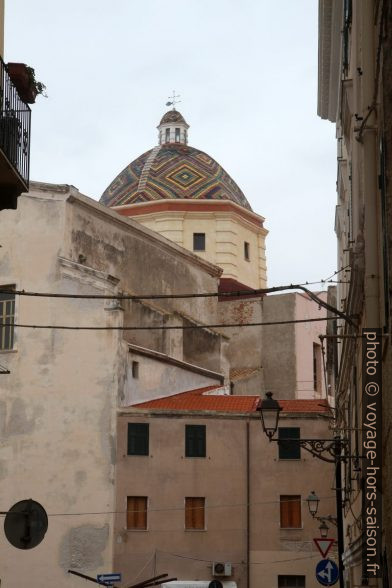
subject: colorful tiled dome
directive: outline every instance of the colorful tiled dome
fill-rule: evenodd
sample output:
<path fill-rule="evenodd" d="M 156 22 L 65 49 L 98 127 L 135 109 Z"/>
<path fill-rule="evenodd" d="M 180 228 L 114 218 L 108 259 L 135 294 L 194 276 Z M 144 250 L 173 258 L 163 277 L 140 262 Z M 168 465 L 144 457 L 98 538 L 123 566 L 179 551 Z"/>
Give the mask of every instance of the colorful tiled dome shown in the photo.
<path fill-rule="evenodd" d="M 100 202 L 108 206 L 115 206 L 139 203 L 163 199 L 230 200 L 249 210 L 251 208 L 241 189 L 215 160 L 205 153 L 197 149 L 181 143 L 164 143 L 143 154 L 131 163 L 115 178 L 102 195 Z"/>

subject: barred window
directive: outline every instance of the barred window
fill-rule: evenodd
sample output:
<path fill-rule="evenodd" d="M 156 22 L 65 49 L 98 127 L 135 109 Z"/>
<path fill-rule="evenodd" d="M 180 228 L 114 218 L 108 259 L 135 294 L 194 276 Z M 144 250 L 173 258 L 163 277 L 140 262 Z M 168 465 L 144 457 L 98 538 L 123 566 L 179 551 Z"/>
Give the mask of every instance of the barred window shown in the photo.
<path fill-rule="evenodd" d="M 15 294 L 12 294 L 1 292 L 1 288 L 9 290 L 14 289 L 14 286 L 2 286 L 0 289 L 0 351 L 13 349 L 14 343 L 14 330 L 15 308 Z"/>

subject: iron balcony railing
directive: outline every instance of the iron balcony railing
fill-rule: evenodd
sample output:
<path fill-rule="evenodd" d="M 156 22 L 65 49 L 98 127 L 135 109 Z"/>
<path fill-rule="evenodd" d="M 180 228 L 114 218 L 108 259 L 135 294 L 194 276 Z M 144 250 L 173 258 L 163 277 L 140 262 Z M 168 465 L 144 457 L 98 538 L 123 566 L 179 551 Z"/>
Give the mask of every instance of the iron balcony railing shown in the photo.
<path fill-rule="evenodd" d="M 31 111 L 28 105 L 22 101 L 15 86 L 11 80 L 5 64 L 0 56 L 0 148 L 20 177 L 28 189 L 29 179 L 30 144 Z"/>

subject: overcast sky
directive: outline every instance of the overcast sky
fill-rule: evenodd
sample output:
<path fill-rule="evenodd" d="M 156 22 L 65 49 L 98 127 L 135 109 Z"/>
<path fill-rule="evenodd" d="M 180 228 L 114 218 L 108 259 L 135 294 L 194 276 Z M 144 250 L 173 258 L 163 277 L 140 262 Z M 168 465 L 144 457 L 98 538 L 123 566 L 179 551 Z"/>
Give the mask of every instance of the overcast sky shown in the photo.
<path fill-rule="evenodd" d="M 6 0 L 5 60 L 25 63 L 35 68 L 37 78 L 46 84 L 49 98 L 39 97 L 32 110 L 31 180 L 71 184 L 97 201 L 110 182 L 128 163 L 157 143 L 156 127 L 166 108 L 165 103 L 174 88 L 183 101 L 177 106 L 189 124 L 189 144 L 206 152 L 220 163 L 243 190 L 254 211 L 266 218 L 265 225 L 270 232 L 267 241 L 268 286 L 324 279 L 336 270 L 336 250 L 334 230 L 336 151 L 333 124 L 317 118 L 317 0 L 144 0 L 66 0 Z"/>

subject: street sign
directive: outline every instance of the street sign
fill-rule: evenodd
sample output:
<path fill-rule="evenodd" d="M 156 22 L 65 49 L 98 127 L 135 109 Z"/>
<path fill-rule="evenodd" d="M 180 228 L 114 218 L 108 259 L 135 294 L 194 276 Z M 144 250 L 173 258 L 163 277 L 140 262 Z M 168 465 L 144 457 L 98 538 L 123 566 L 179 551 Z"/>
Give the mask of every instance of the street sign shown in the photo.
<path fill-rule="evenodd" d="M 121 573 L 113 573 L 109 574 L 103 574 L 97 575 L 97 581 L 109 585 L 114 582 L 121 582 Z"/>
<path fill-rule="evenodd" d="M 321 538 L 314 538 L 313 540 L 320 553 L 323 558 L 326 558 L 331 548 L 335 542 L 335 539 L 329 538 L 325 539 Z"/>
<path fill-rule="evenodd" d="M 317 564 L 316 569 L 316 578 L 319 583 L 325 586 L 330 586 L 334 585 L 337 581 L 339 577 L 339 570 L 337 565 L 332 561 L 328 559 L 323 559 Z"/>

